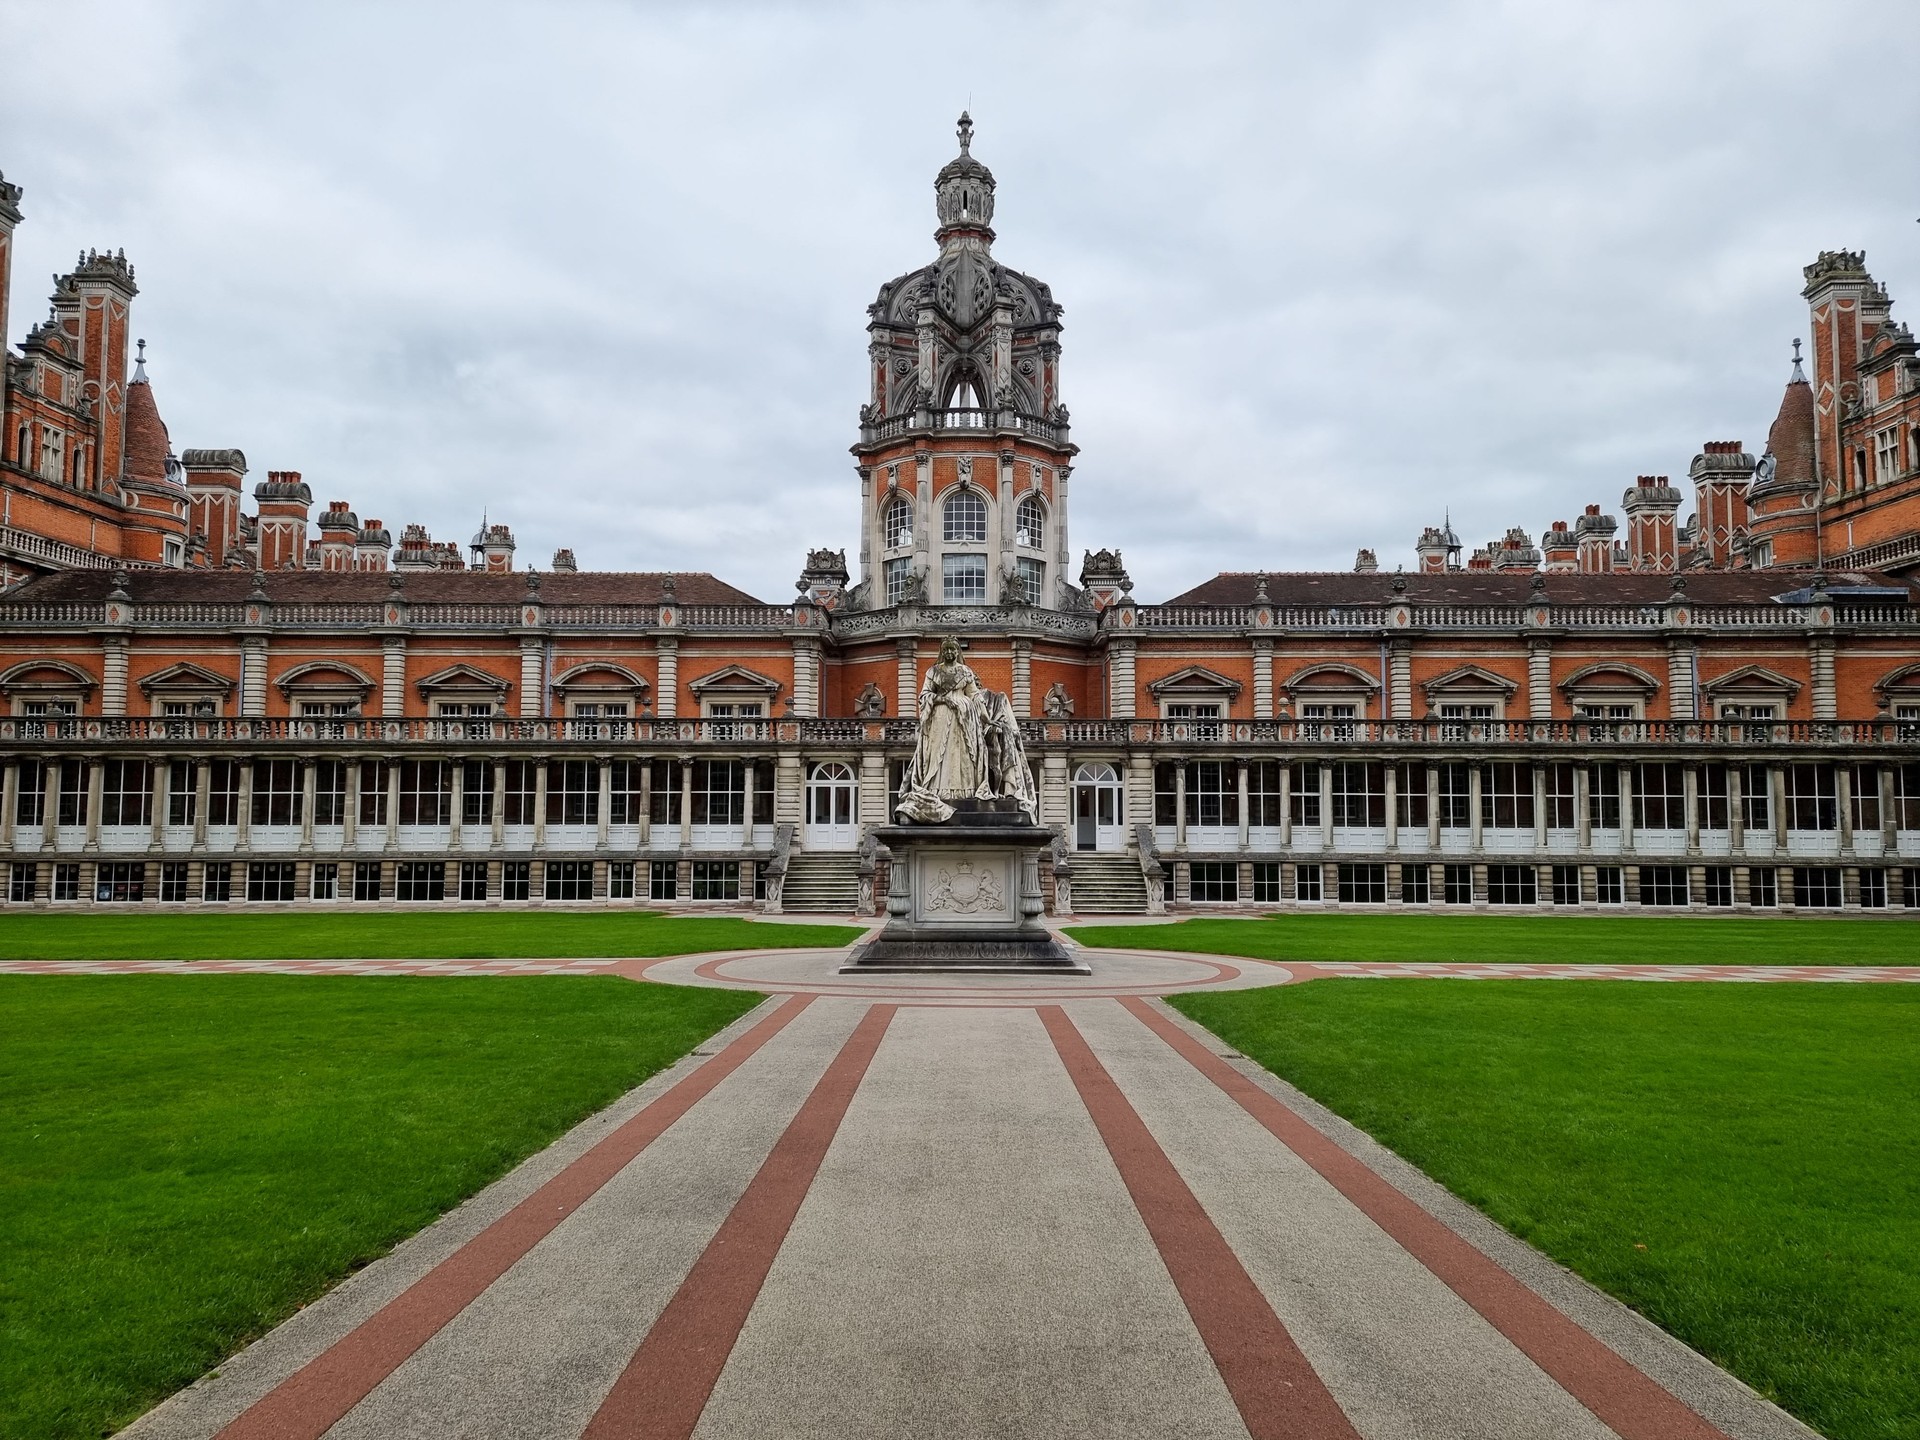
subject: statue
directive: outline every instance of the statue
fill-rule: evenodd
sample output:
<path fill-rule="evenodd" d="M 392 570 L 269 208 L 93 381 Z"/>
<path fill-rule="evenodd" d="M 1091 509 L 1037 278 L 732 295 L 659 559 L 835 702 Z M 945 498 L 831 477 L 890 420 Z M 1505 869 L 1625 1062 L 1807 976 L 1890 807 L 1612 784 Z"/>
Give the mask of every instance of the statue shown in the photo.
<path fill-rule="evenodd" d="M 1058 719 L 1071 718 L 1074 714 L 1074 702 L 1063 682 L 1055 681 L 1047 692 L 1043 702 L 1044 713 L 1050 718 Z"/>
<path fill-rule="evenodd" d="M 876 683 L 869 681 L 856 698 L 854 708 L 856 717 L 863 719 L 875 719 L 884 717 L 886 713 L 886 698 L 884 693 Z"/>
<path fill-rule="evenodd" d="M 958 642 L 950 635 L 942 644 L 938 662 L 928 671 L 917 705 L 919 727 L 914 754 L 902 777 L 898 815 L 909 823 L 938 824 L 954 816 L 956 802 L 1013 799 L 1030 824 L 1035 822 L 1036 798 L 1016 718 L 1005 695 L 984 689 L 961 657 Z"/>

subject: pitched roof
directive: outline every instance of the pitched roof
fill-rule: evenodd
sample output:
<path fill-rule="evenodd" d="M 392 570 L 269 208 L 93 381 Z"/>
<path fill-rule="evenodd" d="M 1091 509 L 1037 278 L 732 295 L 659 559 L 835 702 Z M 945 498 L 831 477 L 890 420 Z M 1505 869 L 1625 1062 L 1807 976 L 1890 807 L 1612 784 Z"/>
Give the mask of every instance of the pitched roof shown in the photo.
<path fill-rule="evenodd" d="M 471 571 L 339 572 L 285 570 L 265 573 L 265 589 L 272 600 L 283 602 L 385 600 L 395 575 L 404 575 L 404 595 L 409 601 L 444 603 L 516 602 L 526 594 L 526 574 Z M 666 600 L 666 572 L 542 572 L 538 597 L 547 604 L 658 604 Z M 131 571 L 127 588 L 135 602 L 239 602 L 252 590 L 252 574 L 242 571 L 140 570 Z M 65 572 L 40 577 L 9 593 L 9 601 L 102 601 L 112 584 L 111 572 L 103 569 Z M 683 605 L 761 605 L 757 598 L 704 572 L 673 572 L 674 600 Z"/>
<path fill-rule="evenodd" d="M 1535 598 L 1531 580 L 1540 572 L 1546 598 L 1556 604 L 1645 604 L 1663 602 L 1673 594 L 1671 574 L 1635 572 L 1590 573 L 1519 571 L 1405 572 L 1406 598 L 1415 604 L 1520 605 Z M 1267 572 L 1267 596 L 1276 605 L 1380 605 L 1392 598 L 1394 575 L 1382 573 L 1330 572 Z M 1705 604 L 1758 604 L 1807 585 L 1811 578 L 1805 571 L 1684 571 L 1687 599 Z M 1246 605 L 1254 603 L 1261 576 L 1254 572 L 1223 572 L 1164 603 L 1178 605 Z M 1828 575 L 1829 590 L 1838 593 L 1854 585 L 1887 586 L 1915 593 L 1907 579 L 1874 572 L 1835 572 Z"/>

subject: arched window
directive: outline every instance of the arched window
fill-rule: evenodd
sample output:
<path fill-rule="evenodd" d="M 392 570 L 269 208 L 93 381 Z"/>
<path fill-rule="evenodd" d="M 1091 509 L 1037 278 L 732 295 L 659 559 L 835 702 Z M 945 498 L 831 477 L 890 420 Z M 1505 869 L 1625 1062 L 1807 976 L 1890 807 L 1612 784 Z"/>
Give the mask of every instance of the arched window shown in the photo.
<path fill-rule="evenodd" d="M 948 409 L 983 409 L 982 388 L 979 384 L 977 375 L 970 368 L 960 372 L 950 391 L 947 403 Z"/>
<path fill-rule="evenodd" d="M 896 495 L 886 506 L 883 519 L 884 545 L 890 549 L 910 546 L 913 542 L 912 529 L 912 506 L 905 497 Z"/>
<path fill-rule="evenodd" d="M 1032 548 L 1044 548 L 1045 507 L 1036 495 L 1028 495 L 1019 502 L 1016 513 L 1016 544 Z"/>
<path fill-rule="evenodd" d="M 985 502 L 977 492 L 964 488 L 954 493 L 946 502 L 944 509 L 944 539 L 948 542 L 984 542 L 987 537 L 987 511 Z"/>

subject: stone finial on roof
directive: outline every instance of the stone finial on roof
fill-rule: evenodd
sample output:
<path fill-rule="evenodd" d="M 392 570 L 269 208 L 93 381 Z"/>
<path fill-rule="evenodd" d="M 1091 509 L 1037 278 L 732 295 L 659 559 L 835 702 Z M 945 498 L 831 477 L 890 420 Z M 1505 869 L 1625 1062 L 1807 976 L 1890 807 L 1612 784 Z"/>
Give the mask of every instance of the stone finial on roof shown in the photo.
<path fill-rule="evenodd" d="M 269 598 L 266 587 L 266 576 L 263 570 L 256 568 L 252 573 L 252 583 L 247 598 L 251 600 L 264 601 Z"/>
<path fill-rule="evenodd" d="M 143 337 L 137 340 L 137 350 L 135 367 L 131 382 L 137 384 L 148 383 L 144 368 L 144 355 L 146 343 Z"/>
<path fill-rule="evenodd" d="M 670 602 L 677 599 L 677 587 L 675 577 L 671 572 L 663 577 L 661 589 L 664 599 Z"/>
<path fill-rule="evenodd" d="M 526 590 L 529 599 L 537 599 L 541 586 L 541 578 L 537 569 L 530 565 L 526 574 Z"/>
<path fill-rule="evenodd" d="M 1792 362 L 1793 367 L 1790 376 L 1789 383 L 1807 383 L 1807 378 L 1804 373 L 1801 352 L 1802 342 L 1801 338 L 1796 337 L 1792 342 L 1793 353 Z"/>
<path fill-rule="evenodd" d="M 111 587 L 107 595 L 108 599 L 120 601 L 130 601 L 132 598 L 128 589 L 130 582 L 130 574 L 124 565 L 118 565 L 111 575 Z"/>

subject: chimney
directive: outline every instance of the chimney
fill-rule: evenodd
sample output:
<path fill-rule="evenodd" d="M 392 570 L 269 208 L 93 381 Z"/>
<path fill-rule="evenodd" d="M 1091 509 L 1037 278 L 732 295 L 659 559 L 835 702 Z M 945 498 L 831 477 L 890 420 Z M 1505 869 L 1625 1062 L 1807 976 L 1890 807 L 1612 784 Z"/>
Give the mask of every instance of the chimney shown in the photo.
<path fill-rule="evenodd" d="M 550 568 L 553 573 L 573 573 L 578 569 L 574 553 L 570 548 L 562 548 L 556 550 L 553 555 Z"/>
<path fill-rule="evenodd" d="M 1543 569 L 1550 572 L 1569 572 L 1579 570 L 1579 553 L 1577 541 L 1573 532 L 1565 521 L 1555 521 L 1542 537 L 1541 548 L 1543 559 Z"/>
<path fill-rule="evenodd" d="M 1749 524 L 1746 489 L 1756 467 L 1755 457 L 1745 452 L 1740 441 L 1707 442 L 1691 464 L 1689 474 L 1695 486 L 1696 515 L 1694 529 L 1695 563 L 1716 569 L 1730 568 L 1737 552 L 1743 550 Z"/>
<path fill-rule="evenodd" d="M 415 523 L 404 526 L 398 553 L 394 559 L 394 569 L 399 570 L 437 570 L 439 566 L 427 528 L 423 525 Z"/>
<path fill-rule="evenodd" d="M 510 528 L 503 524 L 484 524 L 470 545 L 472 567 L 490 573 L 512 573 L 515 542 Z"/>
<path fill-rule="evenodd" d="M 266 481 L 256 486 L 258 529 L 259 569 L 266 571 L 300 567 L 304 562 L 308 544 L 307 523 L 312 497 L 299 472 L 270 472 Z"/>
<path fill-rule="evenodd" d="M 1377 573 L 1379 568 L 1377 557 L 1374 551 L 1368 548 L 1360 548 L 1357 553 L 1354 569 L 1355 573 Z"/>
<path fill-rule="evenodd" d="M 1609 573 L 1615 568 L 1615 534 L 1619 525 L 1614 517 L 1602 514 L 1597 504 L 1589 504 L 1575 523 L 1574 532 L 1578 558 L 1577 569 L 1583 573 Z"/>
<path fill-rule="evenodd" d="M 1418 568 L 1421 573 L 1439 573 L 1447 568 L 1448 544 L 1445 534 L 1439 527 L 1426 526 L 1423 530 L 1416 546 L 1416 554 L 1418 558 Z"/>
<path fill-rule="evenodd" d="M 333 501 L 317 521 L 319 535 L 317 569 L 330 572 L 348 572 L 354 568 L 354 551 L 360 528 L 359 522 L 346 501 Z"/>
<path fill-rule="evenodd" d="M 239 549 L 243 493 L 242 482 L 247 469 L 244 453 L 236 449 L 188 449 L 180 456 L 189 500 L 188 535 L 201 537 L 209 568 L 224 568 L 230 555 Z"/>
<path fill-rule="evenodd" d="M 1677 516 L 1682 497 L 1665 476 L 1639 476 L 1635 485 L 1624 493 L 1622 502 L 1627 518 L 1630 568 L 1639 572 L 1672 572 L 1678 570 Z"/>
<path fill-rule="evenodd" d="M 1508 529 L 1503 539 L 1487 547 L 1492 569 L 1500 570 L 1534 570 L 1540 565 L 1540 552 L 1534 548 L 1526 531 L 1521 526 Z"/>
<path fill-rule="evenodd" d="M 390 533 L 378 518 L 369 518 L 359 530 L 354 549 L 354 567 L 356 571 L 386 571 L 389 567 L 389 558 L 392 542 Z"/>

